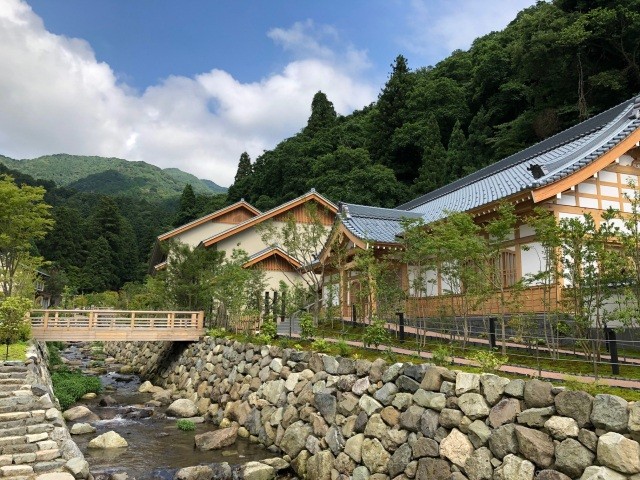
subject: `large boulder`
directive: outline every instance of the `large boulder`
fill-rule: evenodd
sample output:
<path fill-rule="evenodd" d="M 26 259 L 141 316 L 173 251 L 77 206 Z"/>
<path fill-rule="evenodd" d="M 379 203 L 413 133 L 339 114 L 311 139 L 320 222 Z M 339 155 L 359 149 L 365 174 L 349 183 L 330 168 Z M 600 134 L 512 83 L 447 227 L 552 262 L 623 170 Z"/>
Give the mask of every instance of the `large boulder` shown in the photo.
<path fill-rule="evenodd" d="M 311 434 L 312 430 L 311 426 L 301 421 L 297 421 L 288 427 L 285 432 L 280 443 L 280 448 L 288 455 L 292 458 L 295 458 L 305 447 L 307 437 Z"/>
<path fill-rule="evenodd" d="M 76 423 L 71 426 L 70 433 L 73 435 L 78 435 L 92 433 L 96 432 L 96 428 L 87 423 Z"/>
<path fill-rule="evenodd" d="M 503 396 L 505 388 L 510 381 L 511 380 L 492 374 L 482 374 L 480 380 L 482 388 L 482 392 L 489 405 L 495 405 Z"/>
<path fill-rule="evenodd" d="M 324 450 L 310 457 L 307 462 L 307 477 L 319 480 L 331 480 L 331 472 L 334 461 L 334 457 L 330 451 Z"/>
<path fill-rule="evenodd" d="M 200 434 L 194 436 L 195 445 L 199 449 L 203 451 L 220 449 L 234 444 L 237 438 L 238 430 L 238 426 L 234 424 L 234 426 Z"/>
<path fill-rule="evenodd" d="M 244 465 L 241 470 L 242 472 L 242 478 L 245 480 L 271 480 L 276 478 L 276 474 L 275 469 L 271 466 L 264 463 L 258 462 L 252 461 L 254 462 L 249 462 Z"/>
<path fill-rule="evenodd" d="M 587 393 L 582 391 L 572 391 L 566 390 L 559 393 L 554 399 L 557 412 L 560 415 L 572 418 L 576 421 L 580 429 L 590 423 L 590 419 L 593 403 L 593 397 Z"/>
<path fill-rule="evenodd" d="M 489 413 L 489 423 L 493 429 L 505 424 L 515 422 L 517 415 L 521 412 L 520 401 L 514 398 L 504 398 L 492 407 Z"/>
<path fill-rule="evenodd" d="M 533 480 L 534 477 L 535 467 L 532 463 L 517 456 L 512 454 L 509 454 L 504 457 L 502 465 L 497 468 L 494 474 L 493 480 Z"/>
<path fill-rule="evenodd" d="M 100 417 L 92 412 L 90 409 L 83 405 L 78 405 L 67 410 L 63 412 L 63 416 L 65 420 L 69 421 L 80 422 L 94 422 L 100 420 Z"/>
<path fill-rule="evenodd" d="M 127 441 L 117 433 L 114 431 L 109 431 L 91 440 L 88 445 L 88 448 L 105 449 L 119 448 L 128 447 Z"/>
<path fill-rule="evenodd" d="M 489 449 L 485 447 L 481 447 L 480 449 L 474 451 L 470 457 L 467 460 L 464 468 L 469 480 L 491 480 L 493 475 L 493 468 L 491 463 L 492 455 Z"/>
<path fill-rule="evenodd" d="M 371 439 L 367 438 L 363 441 L 362 450 L 362 461 L 371 473 L 382 473 L 386 471 L 391 456 L 384 448 L 378 439 Z"/>
<path fill-rule="evenodd" d="M 515 428 L 516 436 L 520 453 L 526 458 L 538 466 L 544 468 L 548 467 L 553 463 L 555 450 L 554 444 L 551 438 L 546 434 L 540 431 L 517 425 Z"/>
<path fill-rule="evenodd" d="M 458 372 L 456 378 L 455 390 L 455 394 L 459 396 L 465 393 L 471 392 L 478 393 L 480 392 L 480 375 L 471 373 L 462 372 Z"/>
<path fill-rule="evenodd" d="M 533 380 L 527 381 L 524 388 L 524 400 L 528 408 L 540 408 L 550 406 L 554 404 L 554 396 L 552 392 L 552 383 L 534 379 Z"/>
<path fill-rule="evenodd" d="M 506 424 L 499 427 L 492 432 L 489 438 L 489 447 L 493 454 L 500 459 L 509 454 L 514 454 L 518 453 L 518 442 L 516 436 L 514 424 Z"/>
<path fill-rule="evenodd" d="M 606 467 L 602 466 L 591 466 L 586 468 L 583 474 L 580 478 L 580 480 L 627 480 L 627 477 Z"/>
<path fill-rule="evenodd" d="M 198 410 L 196 404 L 192 401 L 188 399 L 178 399 L 169 405 L 166 411 L 167 415 L 182 418 L 187 418 L 194 417 L 198 414 Z"/>
<path fill-rule="evenodd" d="M 578 441 L 574 439 L 566 439 L 559 444 L 556 448 L 556 461 L 555 468 L 566 474 L 572 478 L 576 478 L 582 475 L 586 467 L 591 466 L 596 456 Z"/>
<path fill-rule="evenodd" d="M 463 393 L 458 399 L 458 406 L 464 413 L 468 417 L 472 420 L 474 420 L 488 416 L 490 412 L 490 408 L 482 395 L 477 393 Z"/>
<path fill-rule="evenodd" d="M 213 472 L 212 468 L 208 466 L 204 465 L 198 466 L 193 466 L 182 468 L 175 473 L 174 478 L 176 480 L 208 480 L 212 478 Z"/>
<path fill-rule="evenodd" d="M 579 433 L 579 429 L 576 420 L 570 417 L 553 416 L 545 422 L 544 427 L 555 440 L 563 440 L 569 437 L 577 437 Z"/>
<path fill-rule="evenodd" d="M 597 428 L 609 431 L 622 432 L 626 430 L 628 423 L 628 402 L 617 396 L 606 394 L 597 394 L 594 399 L 593 406 L 590 419 L 592 424 Z"/>
<path fill-rule="evenodd" d="M 454 427 L 449 435 L 440 442 L 440 448 L 439 452 L 441 457 L 447 458 L 451 462 L 459 467 L 464 468 L 465 464 L 474 451 L 473 445 L 466 435 L 465 435 Z"/>
<path fill-rule="evenodd" d="M 633 474 L 640 473 L 640 444 L 633 440 L 628 439 L 618 433 L 610 432 L 599 437 L 597 449 L 597 458 L 599 463 L 620 472 L 627 474 Z"/>

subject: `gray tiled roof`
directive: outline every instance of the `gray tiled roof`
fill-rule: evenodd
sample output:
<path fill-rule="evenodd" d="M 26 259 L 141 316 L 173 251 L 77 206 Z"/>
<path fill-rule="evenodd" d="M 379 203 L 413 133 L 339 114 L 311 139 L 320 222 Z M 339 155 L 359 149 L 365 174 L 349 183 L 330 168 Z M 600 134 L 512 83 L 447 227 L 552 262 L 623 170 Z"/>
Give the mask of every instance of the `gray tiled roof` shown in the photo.
<path fill-rule="evenodd" d="M 467 211 L 526 190 L 543 186 L 557 181 L 582 168 L 603 155 L 640 126 L 640 95 L 515 154 L 441 188 L 417 198 L 394 209 L 390 209 L 350 204 L 341 204 L 341 220 L 347 229 L 359 238 L 373 241 L 389 243 L 398 241 L 397 235 L 402 232 L 400 218 L 423 218 L 427 223 L 444 217 L 447 211 Z M 543 175 L 536 180 L 529 169 L 533 164 L 541 167 Z"/>
<path fill-rule="evenodd" d="M 466 211 L 507 197 L 527 189 L 535 188 L 555 182 L 587 165 L 608 151 L 640 126 L 640 97 L 636 97 L 526 149 L 450 184 L 397 207 L 398 209 L 421 213 L 426 222 L 434 221 L 445 216 L 445 211 Z M 533 165 L 541 166 L 544 175 L 536 180 L 529 169 Z"/>
<path fill-rule="evenodd" d="M 352 204 L 342 203 L 340 211 L 341 220 L 347 229 L 360 239 L 384 243 L 391 243 L 399 241 L 396 237 L 402 231 L 401 226 L 401 218 L 421 218 L 421 214 L 400 210 L 374 207 Z"/>

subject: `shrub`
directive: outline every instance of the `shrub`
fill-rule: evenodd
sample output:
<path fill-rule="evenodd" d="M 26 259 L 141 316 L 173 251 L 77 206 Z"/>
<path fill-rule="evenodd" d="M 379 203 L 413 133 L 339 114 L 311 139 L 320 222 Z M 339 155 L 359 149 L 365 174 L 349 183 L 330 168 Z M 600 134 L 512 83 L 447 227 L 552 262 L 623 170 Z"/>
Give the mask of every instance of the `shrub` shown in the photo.
<path fill-rule="evenodd" d="M 314 350 L 321 353 L 326 353 L 330 350 L 330 346 L 328 342 L 326 340 L 322 339 L 318 339 L 313 342 L 311 346 L 313 350 Z"/>
<path fill-rule="evenodd" d="M 222 338 L 226 337 L 227 333 L 227 332 L 224 328 L 212 327 L 207 330 L 206 335 L 210 337 L 217 338 Z"/>
<path fill-rule="evenodd" d="M 71 371 L 64 369 L 59 369 L 53 373 L 51 377 L 53 386 L 54 394 L 58 399 L 63 410 L 68 408 L 85 394 L 90 392 L 99 393 L 103 387 L 100 380 L 97 376 L 86 375 L 76 371 Z"/>
<path fill-rule="evenodd" d="M 471 359 L 476 361 L 480 364 L 482 371 L 496 371 L 500 369 L 500 367 L 508 362 L 508 357 L 506 356 L 497 355 L 495 352 L 487 350 L 478 350 L 471 355 Z"/>
<path fill-rule="evenodd" d="M 275 320 L 270 316 L 266 316 L 262 324 L 260 334 L 265 337 L 266 337 L 270 340 L 276 339 L 277 335 L 277 325 Z"/>
<path fill-rule="evenodd" d="M 351 353 L 352 349 L 346 342 L 345 340 L 341 339 L 336 343 L 340 356 L 344 357 L 348 357 Z"/>
<path fill-rule="evenodd" d="M 372 321 L 372 324 L 366 327 L 363 337 L 363 341 L 365 346 L 373 345 L 376 349 L 380 345 L 385 343 L 389 340 L 389 335 L 385 325 L 385 320 L 377 318 Z"/>
<path fill-rule="evenodd" d="M 311 340 L 315 337 L 317 333 L 316 328 L 313 317 L 309 312 L 304 312 L 299 321 L 300 326 L 301 330 L 301 336 L 303 340 Z"/>
<path fill-rule="evenodd" d="M 193 421 L 186 419 L 178 419 L 176 425 L 179 430 L 184 431 L 194 431 L 195 429 L 195 424 Z"/>
<path fill-rule="evenodd" d="M 57 367 L 63 363 L 61 358 L 60 351 L 65 346 L 60 342 L 47 342 L 47 346 L 49 353 L 49 368 Z"/>
<path fill-rule="evenodd" d="M 445 366 L 452 363 L 453 358 L 452 351 L 452 347 L 449 345 L 440 345 L 432 351 L 432 359 L 435 364 L 439 366 Z"/>

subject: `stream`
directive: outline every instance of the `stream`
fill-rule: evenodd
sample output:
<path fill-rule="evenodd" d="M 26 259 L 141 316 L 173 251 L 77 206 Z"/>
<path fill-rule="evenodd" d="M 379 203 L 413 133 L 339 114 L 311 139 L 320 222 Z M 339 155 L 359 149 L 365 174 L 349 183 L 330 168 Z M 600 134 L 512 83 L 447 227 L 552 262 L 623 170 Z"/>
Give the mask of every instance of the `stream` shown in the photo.
<path fill-rule="evenodd" d="M 126 478 L 130 480 L 172 479 L 176 470 L 183 467 L 224 462 L 234 465 L 271 458 L 274 454 L 246 439 L 238 438 L 234 445 L 220 450 L 200 451 L 194 447 L 194 435 L 215 429 L 214 425 L 207 423 L 197 423 L 195 431 L 180 431 L 176 425 L 176 418 L 167 417 L 165 413 L 167 406 L 152 406 L 148 403 L 152 398 L 152 394 L 137 392 L 142 380 L 136 375 L 115 373 L 121 366 L 114 363 L 104 363 L 105 355 L 87 343 L 70 343 L 60 352 L 65 364 L 70 368 L 79 368 L 85 373 L 99 375 L 104 390 L 93 399 L 81 400 L 77 404 L 86 406 L 101 419 L 91 423 L 96 429 L 95 433 L 72 436 L 74 440 L 82 451 L 96 480 L 107 480 Z M 129 444 L 128 448 L 106 449 L 87 449 L 88 442 L 97 436 L 111 430 L 123 436 Z M 108 406 L 101 405 L 100 400 L 110 397 L 116 402 Z M 68 422 L 69 429 L 74 422 Z"/>

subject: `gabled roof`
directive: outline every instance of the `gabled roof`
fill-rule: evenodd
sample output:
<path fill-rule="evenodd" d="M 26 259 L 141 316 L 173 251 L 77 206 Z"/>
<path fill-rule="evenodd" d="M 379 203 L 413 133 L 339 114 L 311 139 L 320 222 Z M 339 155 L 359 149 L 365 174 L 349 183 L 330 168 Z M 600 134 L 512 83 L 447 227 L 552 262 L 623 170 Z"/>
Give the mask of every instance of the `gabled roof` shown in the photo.
<path fill-rule="evenodd" d="M 256 217 L 262 213 L 243 199 L 240 201 L 195 220 L 158 236 L 158 241 L 163 241 L 203 224 L 214 220 L 239 209 L 243 208 L 250 212 Z"/>
<path fill-rule="evenodd" d="M 220 232 L 202 241 L 201 245 L 208 247 L 222 240 L 284 213 L 291 210 L 300 205 L 312 200 L 318 203 L 334 213 L 338 210 L 337 206 L 321 195 L 313 189 L 311 191 L 303 195 L 250 219 L 236 225 L 222 232 Z"/>
<path fill-rule="evenodd" d="M 341 209 L 340 216 L 341 222 L 349 232 L 358 238 L 367 241 L 372 241 L 378 243 L 398 243 L 397 235 L 402 232 L 401 221 L 403 218 L 414 219 L 422 218 L 422 214 L 400 210 L 366 206 L 354 204 L 340 203 Z"/>
<path fill-rule="evenodd" d="M 447 211 L 468 211 L 513 195 L 526 190 L 534 190 L 559 181 L 568 177 L 600 158 L 627 138 L 640 127 L 640 95 L 598 115 L 519 152 L 454 182 L 397 207 L 398 209 L 420 213 L 427 223 L 444 217 Z M 537 170 L 538 175 L 535 179 L 533 172 Z"/>
<path fill-rule="evenodd" d="M 247 268 L 252 266 L 273 255 L 279 256 L 292 265 L 296 268 L 301 268 L 302 264 L 279 246 L 275 245 L 266 248 L 250 256 L 247 262 L 242 266 Z"/>

